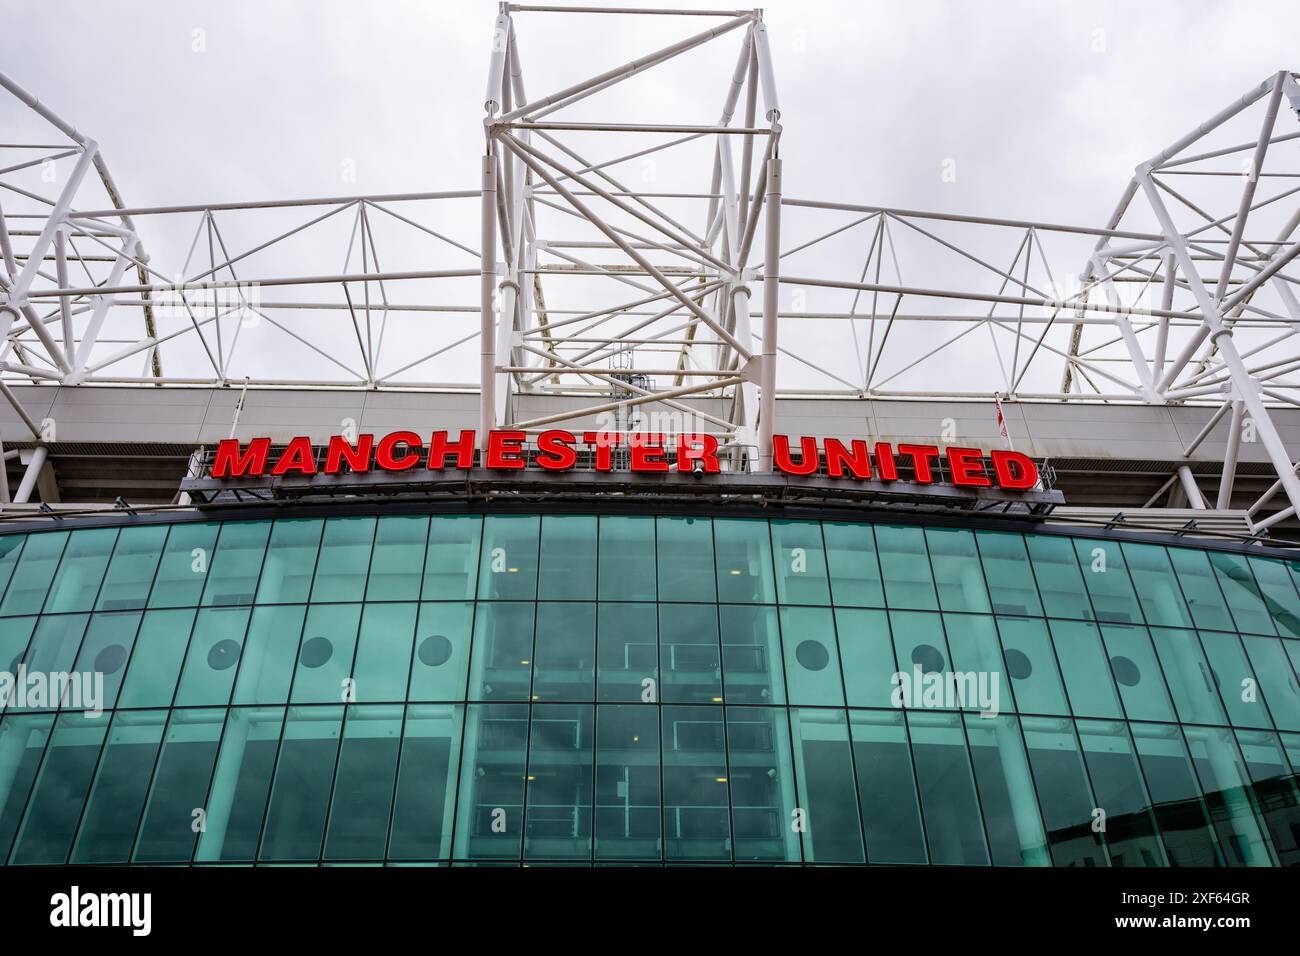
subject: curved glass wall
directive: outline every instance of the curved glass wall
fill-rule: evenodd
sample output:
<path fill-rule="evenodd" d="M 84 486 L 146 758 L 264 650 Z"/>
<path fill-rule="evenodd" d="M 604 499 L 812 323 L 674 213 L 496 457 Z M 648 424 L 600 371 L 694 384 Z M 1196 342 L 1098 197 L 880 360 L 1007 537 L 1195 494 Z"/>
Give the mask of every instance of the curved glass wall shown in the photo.
<path fill-rule="evenodd" d="M 0 536 L 0 861 L 17 864 L 780 863 L 1113 866 L 1268 866 L 1300 863 L 1300 689 L 1300 564 L 1254 554 L 1061 535 L 834 521 L 583 514 L 397 515 L 99 526 Z"/>

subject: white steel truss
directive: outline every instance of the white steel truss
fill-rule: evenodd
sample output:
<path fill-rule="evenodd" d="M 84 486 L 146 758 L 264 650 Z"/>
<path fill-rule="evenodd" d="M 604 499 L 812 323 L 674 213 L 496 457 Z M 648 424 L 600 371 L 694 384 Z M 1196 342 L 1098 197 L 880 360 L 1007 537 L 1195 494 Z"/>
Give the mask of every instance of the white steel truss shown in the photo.
<path fill-rule="evenodd" d="M 470 190 L 141 208 L 123 203 L 97 145 L 3 74 L 0 85 L 51 127 L 61 142 L 0 142 L 0 388 L 13 403 L 13 383 L 344 387 L 478 392 L 481 430 L 506 426 L 528 431 L 603 416 L 619 429 L 711 431 L 736 469 L 768 470 L 777 396 L 1205 404 L 1215 408 L 1211 422 L 1185 451 L 1189 459 L 1224 417 L 1231 425 L 1220 487 L 1212 504 L 1188 488 L 1193 507 L 1228 507 L 1242 434 L 1263 442 L 1278 481 L 1250 510 L 1259 530 L 1295 514 L 1300 505 L 1298 466 L 1270 417 L 1270 408 L 1300 404 L 1299 274 L 1300 172 L 1295 161 L 1300 88 L 1292 72 L 1278 72 L 1136 169 L 1113 214 L 1100 227 L 928 212 L 784 195 L 777 69 L 761 11 L 579 8 L 502 4 L 493 26 L 484 107 L 482 179 Z M 530 31 L 540 22 L 600 14 L 622 26 L 654 21 L 681 27 L 680 39 L 568 85 L 541 93 L 526 82 Z M 700 115 L 652 116 L 653 91 L 681 69 Z M 648 115 L 610 115 L 603 93 L 639 84 Z M 520 395 L 562 396 L 553 413 L 520 415 Z"/>

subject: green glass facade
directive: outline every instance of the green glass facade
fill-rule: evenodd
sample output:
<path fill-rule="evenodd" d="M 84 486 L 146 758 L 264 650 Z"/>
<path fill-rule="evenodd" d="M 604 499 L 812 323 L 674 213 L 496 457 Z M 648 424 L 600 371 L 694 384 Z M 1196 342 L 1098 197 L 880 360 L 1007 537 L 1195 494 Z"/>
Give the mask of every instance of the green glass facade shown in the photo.
<path fill-rule="evenodd" d="M 68 527 L 0 536 L 0 670 L 103 674 L 102 714 L 8 698 L 0 714 L 0 859 L 10 864 L 451 864 L 455 863 L 942 864 L 1010 866 L 1296 865 L 1300 835 L 1300 564 L 1270 555 L 1123 539 L 920 524 L 636 514 L 385 514 Z M 995 707 L 974 698 L 897 701 L 898 676 L 951 674 L 979 675 L 999 691 Z"/>

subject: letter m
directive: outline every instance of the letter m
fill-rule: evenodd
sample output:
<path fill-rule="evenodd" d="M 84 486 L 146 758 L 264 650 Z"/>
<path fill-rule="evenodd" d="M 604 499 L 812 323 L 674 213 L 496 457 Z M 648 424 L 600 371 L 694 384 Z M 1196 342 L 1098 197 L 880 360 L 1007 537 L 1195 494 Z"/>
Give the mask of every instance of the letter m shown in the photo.
<path fill-rule="evenodd" d="M 255 438 L 249 444 L 247 450 L 241 450 L 241 443 L 234 439 L 219 440 L 213 459 L 210 474 L 212 478 L 220 478 L 264 475 L 271 443 L 269 438 Z"/>

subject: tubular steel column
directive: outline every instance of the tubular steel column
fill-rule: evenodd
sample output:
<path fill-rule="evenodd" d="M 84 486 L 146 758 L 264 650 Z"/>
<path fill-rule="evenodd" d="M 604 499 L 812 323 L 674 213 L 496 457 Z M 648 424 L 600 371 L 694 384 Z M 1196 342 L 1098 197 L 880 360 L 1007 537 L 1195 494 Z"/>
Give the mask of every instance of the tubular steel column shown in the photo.
<path fill-rule="evenodd" d="M 772 471 L 772 439 L 774 427 L 779 296 L 781 183 L 781 160 L 774 155 L 767 163 L 766 222 L 764 279 L 762 362 L 760 372 L 759 448 L 759 472 Z"/>
<path fill-rule="evenodd" d="M 480 414 L 478 439 L 480 450 L 485 449 L 489 431 L 495 427 L 496 414 L 495 403 L 495 339 L 496 333 L 494 307 L 496 287 L 496 268 L 495 253 L 497 242 L 496 178 L 497 160 L 490 138 L 487 152 L 483 159 L 482 178 L 481 213 L 480 359 Z"/>

